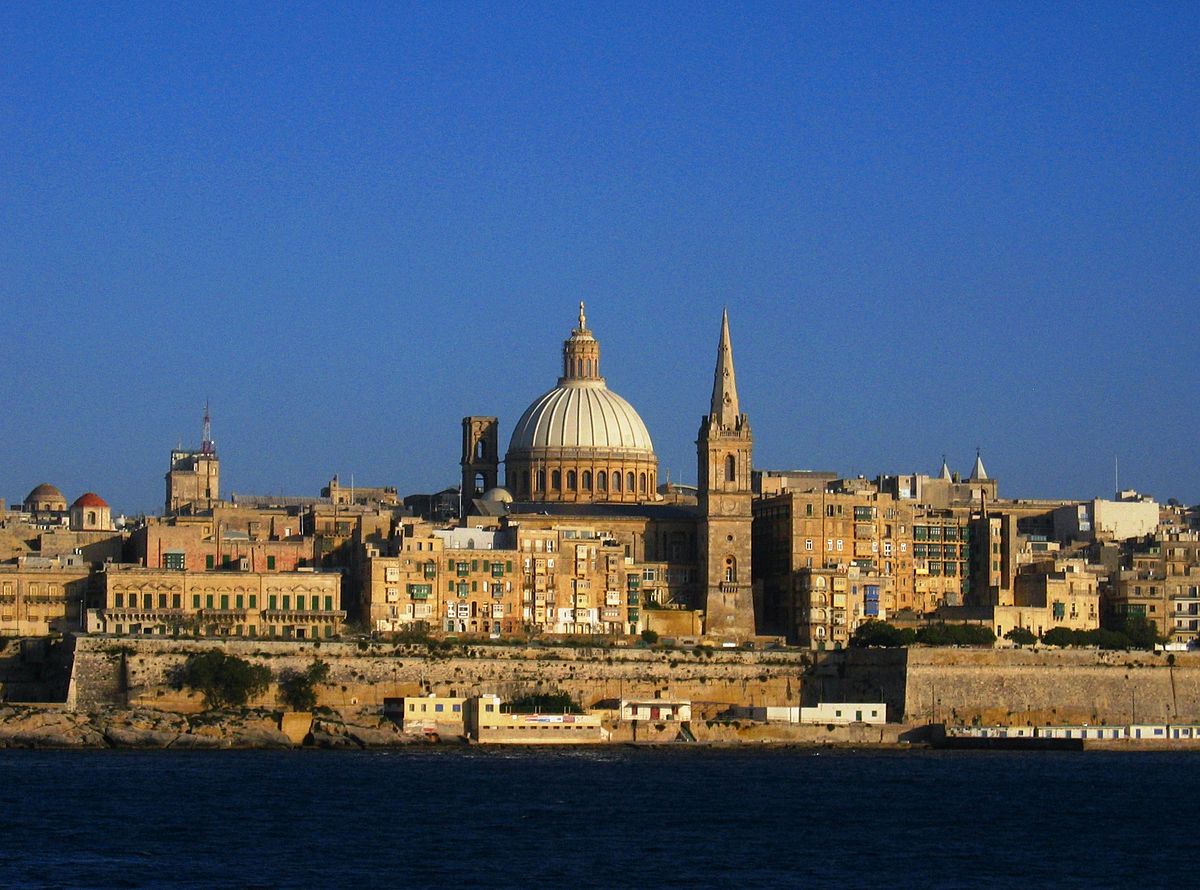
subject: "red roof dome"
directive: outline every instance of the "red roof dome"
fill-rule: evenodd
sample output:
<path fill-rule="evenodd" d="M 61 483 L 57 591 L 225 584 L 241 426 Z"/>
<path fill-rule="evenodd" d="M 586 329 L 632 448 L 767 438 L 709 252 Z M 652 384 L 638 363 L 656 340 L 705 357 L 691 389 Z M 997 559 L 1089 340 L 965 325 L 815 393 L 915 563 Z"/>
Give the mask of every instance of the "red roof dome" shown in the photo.
<path fill-rule="evenodd" d="M 110 506 L 102 498 L 93 492 L 87 492 L 82 495 L 72 504 L 72 508 L 83 507 L 88 507 L 107 508 Z"/>

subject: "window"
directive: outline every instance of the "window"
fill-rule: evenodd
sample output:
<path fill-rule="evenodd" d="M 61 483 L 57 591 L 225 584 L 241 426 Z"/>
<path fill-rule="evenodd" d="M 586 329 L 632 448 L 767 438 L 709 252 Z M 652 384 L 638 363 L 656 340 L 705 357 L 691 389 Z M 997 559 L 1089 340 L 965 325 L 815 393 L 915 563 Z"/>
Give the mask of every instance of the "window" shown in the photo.
<path fill-rule="evenodd" d="M 725 481 L 730 482 L 734 482 L 736 479 L 736 462 L 733 455 L 727 455 L 725 459 Z"/>
<path fill-rule="evenodd" d="M 629 471 L 626 475 L 626 489 L 629 493 L 633 493 L 635 490 L 635 474 Z"/>
<path fill-rule="evenodd" d="M 724 574 L 726 583 L 737 583 L 737 568 L 736 559 L 732 556 L 725 558 L 724 567 Z"/>
<path fill-rule="evenodd" d="M 267 564 L 267 570 L 272 571 L 276 570 L 276 557 L 272 555 L 268 555 L 266 560 Z"/>
<path fill-rule="evenodd" d="M 164 568 L 171 570 L 185 570 L 185 554 L 181 552 L 167 552 L 164 556 Z"/>
<path fill-rule="evenodd" d="M 613 489 L 616 492 L 621 492 L 622 488 L 622 476 L 619 471 L 613 473 L 612 479 Z"/>
<path fill-rule="evenodd" d="M 215 563 L 215 559 L 212 554 L 208 554 L 205 558 L 205 566 L 207 570 L 213 570 Z"/>
<path fill-rule="evenodd" d="M 639 477 L 639 488 L 641 493 L 645 494 L 647 490 L 647 477 L 645 473 L 641 473 Z"/>
<path fill-rule="evenodd" d="M 603 492 L 607 491 L 608 485 L 608 477 L 606 472 L 602 470 L 597 473 L 596 482 L 597 490 Z"/>
<path fill-rule="evenodd" d="M 805 551 L 813 551 L 813 539 L 805 539 Z"/>
<path fill-rule="evenodd" d="M 571 491 L 575 491 L 577 486 L 577 478 L 575 470 L 567 470 L 567 490 Z"/>
<path fill-rule="evenodd" d="M 585 491 L 592 491 L 592 474 L 590 470 L 586 470 L 582 472 L 582 489 Z"/>
<path fill-rule="evenodd" d="M 551 484 L 552 490 L 557 491 L 561 490 L 561 471 L 556 469 L 551 472 Z"/>

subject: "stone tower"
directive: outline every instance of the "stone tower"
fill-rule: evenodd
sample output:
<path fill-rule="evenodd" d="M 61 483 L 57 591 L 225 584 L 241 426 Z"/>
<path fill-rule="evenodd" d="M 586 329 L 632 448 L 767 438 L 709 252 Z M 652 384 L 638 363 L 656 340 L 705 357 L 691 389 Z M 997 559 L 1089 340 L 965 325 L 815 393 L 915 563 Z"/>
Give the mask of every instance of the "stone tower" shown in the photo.
<path fill-rule="evenodd" d="M 194 513 L 211 509 L 219 500 L 220 463 L 211 431 L 211 420 L 207 403 L 203 420 L 203 430 L 200 450 L 175 449 L 171 452 L 170 467 L 165 477 L 166 487 L 165 514 Z"/>
<path fill-rule="evenodd" d="M 752 514 L 751 472 L 753 439 L 747 415 L 739 410 L 727 311 L 722 318 L 710 411 L 702 418 L 698 438 L 699 567 L 706 632 L 720 637 L 743 639 L 755 635 L 755 622 L 751 577 L 751 536 Z"/>
<path fill-rule="evenodd" d="M 462 469 L 462 499 L 464 504 L 498 485 L 499 454 L 498 449 L 498 422 L 497 417 L 468 416 L 462 419 L 463 436 L 461 465 Z"/>

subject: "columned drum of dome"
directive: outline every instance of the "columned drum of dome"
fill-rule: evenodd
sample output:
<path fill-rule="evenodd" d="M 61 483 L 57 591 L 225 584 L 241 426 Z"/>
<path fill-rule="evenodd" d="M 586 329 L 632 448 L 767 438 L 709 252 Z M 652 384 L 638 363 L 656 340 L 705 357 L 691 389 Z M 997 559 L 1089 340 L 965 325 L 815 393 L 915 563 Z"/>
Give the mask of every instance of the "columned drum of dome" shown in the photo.
<path fill-rule="evenodd" d="M 556 386 L 533 402 L 515 425 L 506 457 L 506 488 L 520 500 L 575 503 L 636 503 L 656 498 L 657 462 L 649 432 L 635 409 L 624 399 L 609 389 L 600 373 L 600 347 L 587 325 L 582 302 L 577 326 L 564 344 L 562 374 Z"/>

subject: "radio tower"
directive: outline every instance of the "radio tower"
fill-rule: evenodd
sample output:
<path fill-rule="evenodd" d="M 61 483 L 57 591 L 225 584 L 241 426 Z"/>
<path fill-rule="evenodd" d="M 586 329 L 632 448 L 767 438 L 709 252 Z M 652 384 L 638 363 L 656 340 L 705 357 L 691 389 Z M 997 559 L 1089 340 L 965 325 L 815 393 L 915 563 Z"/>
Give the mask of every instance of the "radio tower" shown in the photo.
<path fill-rule="evenodd" d="M 203 420 L 203 429 L 201 447 L 201 453 L 207 455 L 215 454 L 215 444 L 212 440 L 211 429 L 211 420 L 209 410 L 209 402 L 206 400 L 205 410 Z"/>

